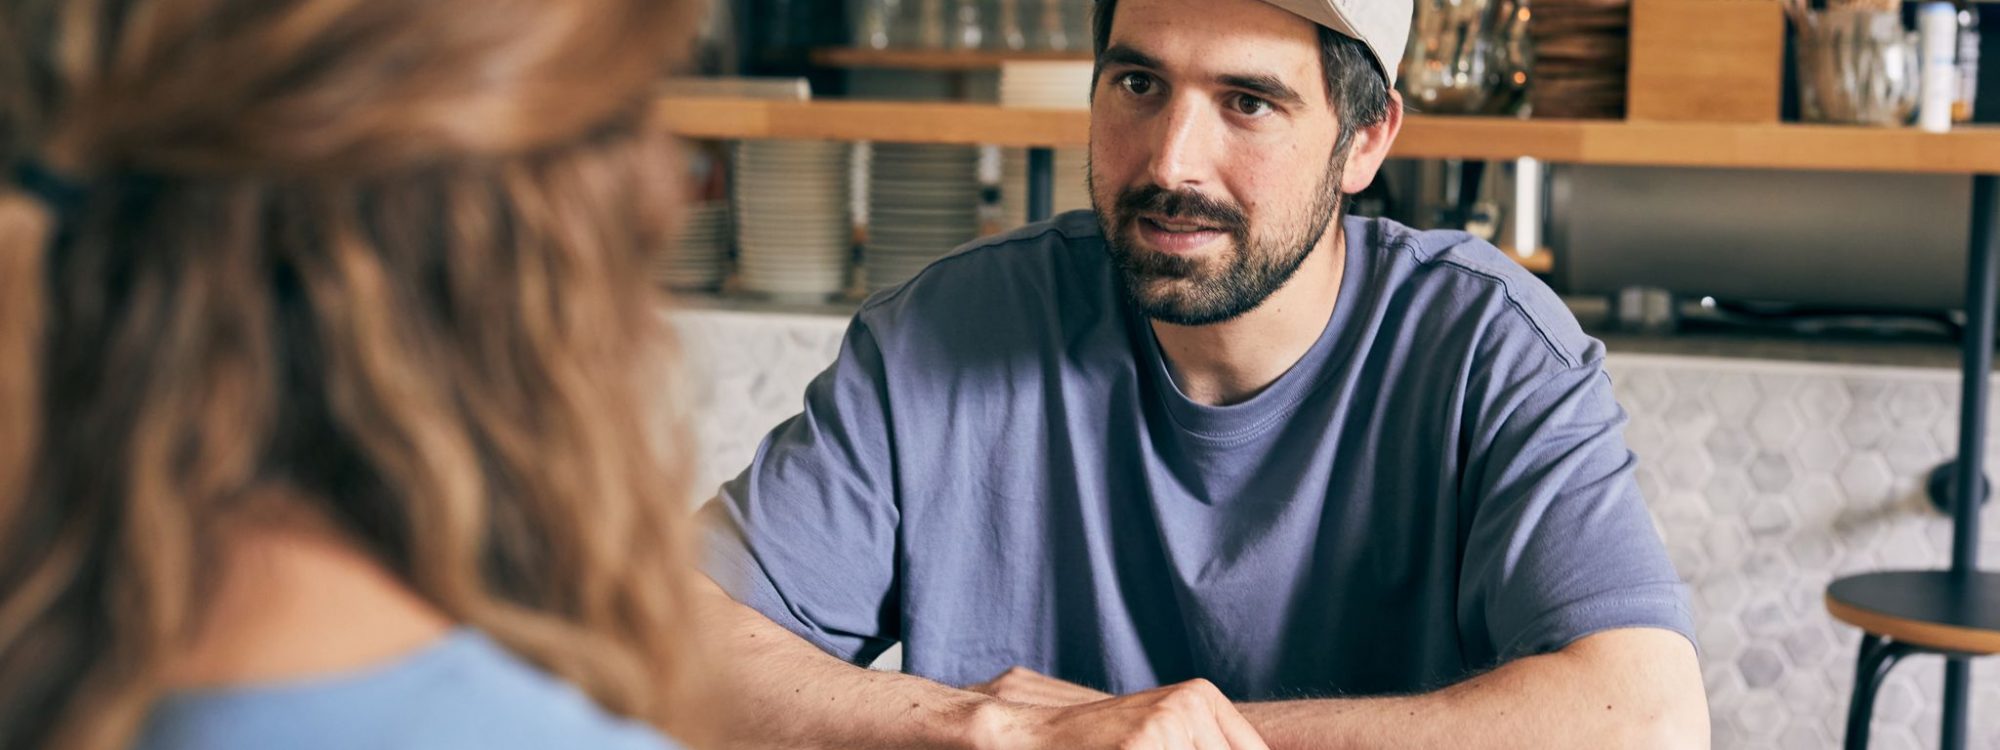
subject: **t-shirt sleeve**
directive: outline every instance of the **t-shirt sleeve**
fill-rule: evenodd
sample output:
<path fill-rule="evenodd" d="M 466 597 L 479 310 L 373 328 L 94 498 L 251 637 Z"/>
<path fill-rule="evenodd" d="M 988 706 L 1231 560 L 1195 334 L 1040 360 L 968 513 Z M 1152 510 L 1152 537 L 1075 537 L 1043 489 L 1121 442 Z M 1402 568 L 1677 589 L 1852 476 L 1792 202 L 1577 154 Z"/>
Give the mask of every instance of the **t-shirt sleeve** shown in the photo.
<path fill-rule="evenodd" d="M 883 354 L 867 325 L 857 318 L 848 330 L 835 363 L 808 385 L 803 412 L 776 427 L 763 441 L 749 466 L 700 511 L 705 571 L 734 598 L 838 657 L 862 665 L 870 662 L 898 639 L 896 553 L 900 515 L 894 492 L 890 426 Z"/>
<path fill-rule="evenodd" d="M 1594 361 L 1545 371 L 1500 389 L 1483 406 L 1487 419 L 1475 419 L 1466 480 L 1473 505 L 1461 583 L 1460 620 L 1478 632 L 1467 634 L 1489 642 L 1500 662 L 1556 651 L 1585 636 L 1612 629 L 1646 627 L 1670 630 L 1695 640 L 1685 587 L 1673 568 L 1634 479 L 1636 460 L 1621 435 L 1627 417 L 1614 399 L 1610 379 Z"/>

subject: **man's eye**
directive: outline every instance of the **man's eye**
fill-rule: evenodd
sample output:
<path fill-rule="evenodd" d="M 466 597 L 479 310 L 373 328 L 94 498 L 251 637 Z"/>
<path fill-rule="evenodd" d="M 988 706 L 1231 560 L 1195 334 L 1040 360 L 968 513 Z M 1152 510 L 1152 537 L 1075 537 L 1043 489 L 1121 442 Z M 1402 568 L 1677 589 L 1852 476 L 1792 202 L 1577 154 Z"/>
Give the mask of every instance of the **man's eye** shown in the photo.
<path fill-rule="evenodd" d="M 1151 77 L 1143 73 L 1134 72 L 1121 75 L 1118 82 L 1126 91 L 1135 95 L 1145 95 L 1152 90 L 1154 83 Z"/>
<path fill-rule="evenodd" d="M 1253 96 L 1243 95 L 1237 95 L 1234 107 L 1242 114 L 1250 116 L 1261 116 L 1272 111 L 1272 104 L 1268 101 Z"/>

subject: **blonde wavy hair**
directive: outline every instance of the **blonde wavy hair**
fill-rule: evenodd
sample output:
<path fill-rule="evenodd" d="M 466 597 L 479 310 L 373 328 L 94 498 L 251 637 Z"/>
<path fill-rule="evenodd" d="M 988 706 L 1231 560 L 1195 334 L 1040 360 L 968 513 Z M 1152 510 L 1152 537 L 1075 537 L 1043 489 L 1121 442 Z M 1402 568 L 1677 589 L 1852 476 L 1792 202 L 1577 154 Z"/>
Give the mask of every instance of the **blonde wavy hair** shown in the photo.
<path fill-rule="evenodd" d="M 0 0 L 0 165 L 39 163 L 77 183 L 79 201 L 59 211 L 0 179 L 0 747 L 112 748 L 130 744 L 161 691 L 168 657 L 191 642 L 215 578 L 218 527 L 281 498 L 333 522 L 424 599 L 583 689 L 607 708 L 689 738 L 700 736 L 691 681 L 682 440 L 641 418 L 662 409 L 658 366 L 668 346 L 644 260 L 667 236 L 678 192 L 673 143 L 642 126 L 650 85 L 684 51 L 697 19 L 690 0 Z"/>

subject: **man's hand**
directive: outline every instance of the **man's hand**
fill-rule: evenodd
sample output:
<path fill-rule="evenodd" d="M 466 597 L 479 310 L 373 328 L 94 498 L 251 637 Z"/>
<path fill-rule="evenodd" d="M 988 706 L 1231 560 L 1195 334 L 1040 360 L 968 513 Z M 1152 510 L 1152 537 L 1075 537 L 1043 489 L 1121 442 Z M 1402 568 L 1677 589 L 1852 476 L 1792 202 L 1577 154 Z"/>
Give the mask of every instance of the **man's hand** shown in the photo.
<path fill-rule="evenodd" d="M 966 687 L 968 690 L 1012 702 L 1039 706 L 1064 707 L 1096 702 L 1115 697 L 1110 694 L 1045 675 L 1017 665 L 986 682 Z"/>
<path fill-rule="evenodd" d="M 1260 736 L 1216 687 L 1203 679 L 1073 706 L 1055 706 L 1000 702 L 990 705 L 983 747 L 999 748 L 1064 748 L 1118 750 L 1269 750 Z"/>

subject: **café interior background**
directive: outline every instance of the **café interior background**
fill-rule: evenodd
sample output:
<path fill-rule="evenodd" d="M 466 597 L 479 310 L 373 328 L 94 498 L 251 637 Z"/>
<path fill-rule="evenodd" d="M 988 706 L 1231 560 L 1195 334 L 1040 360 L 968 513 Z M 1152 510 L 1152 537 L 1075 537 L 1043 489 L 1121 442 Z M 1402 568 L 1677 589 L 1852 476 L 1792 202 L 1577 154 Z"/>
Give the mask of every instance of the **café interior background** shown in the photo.
<path fill-rule="evenodd" d="M 1959 355 L 1972 178 L 1960 175 L 1395 160 L 1353 210 L 1427 228 L 1464 228 L 1513 253 L 1565 297 L 1593 333 L 1604 339 L 1646 500 L 1694 599 L 1716 747 L 1826 748 L 1841 742 L 1860 631 L 1831 619 L 1822 600 L 1828 583 L 1842 575 L 1886 569 L 1942 568 L 1951 560 L 1951 519 L 1932 505 L 1926 479 L 1955 453 L 1959 420 Z M 1012 148 L 704 141 L 692 166 L 702 203 L 657 275 L 681 294 L 672 315 L 703 393 L 694 395 L 703 496 L 748 461 L 766 430 L 798 411 L 804 385 L 833 359 L 847 317 L 869 291 L 895 284 L 953 246 L 1023 222 L 1025 154 Z M 1915 4 L 1849 2 L 1828 8 L 1757 0 L 1420 0 L 1402 90 L 1423 117 L 1830 123 L 1887 130 L 1915 128 L 1921 106 L 1915 70 Z M 1088 0 L 733 0 L 711 18 L 696 73 L 723 81 L 669 85 L 746 98 L 883 100 L 1083 108 L 1089 77 Z M 1874 748 L 1937 747 L 1942 660 L 1919 656 L 1888 677 L 1875 711 Z M 1994 46 L 2000 6 L 1959 5 L 1959 67 L 1972 84 L 1956 97 L 1956 129 L 2000 119 L 2000 74 L 1976 75 L 1976 56 Z M 1972 747 L 2000 747 L 2000 659 L 1975 661 Z M 1079 148 L 1056 151 L 1055 210 L 1086 207 Z M 2000 561 L 2000 522 L 1986 514 L 1983 558 Z M 1695 51 L 1685 29 L 1707 29 Z"/>

